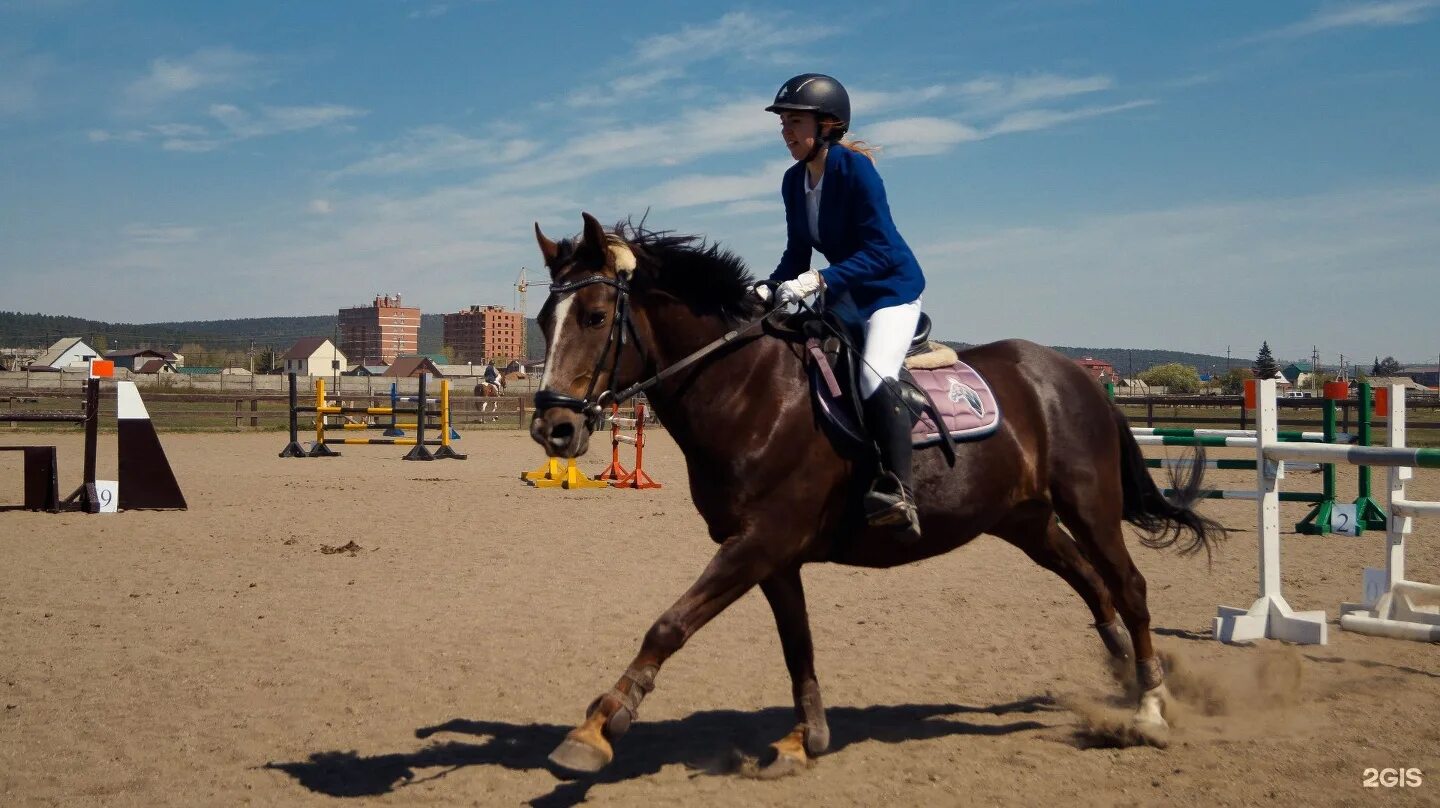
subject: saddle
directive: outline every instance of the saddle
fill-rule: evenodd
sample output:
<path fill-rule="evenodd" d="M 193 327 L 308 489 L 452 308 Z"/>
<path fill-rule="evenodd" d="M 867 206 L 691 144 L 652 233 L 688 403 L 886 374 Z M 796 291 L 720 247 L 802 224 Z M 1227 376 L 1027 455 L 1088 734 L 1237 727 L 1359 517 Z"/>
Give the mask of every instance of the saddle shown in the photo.
<path fill-rule="evenodd" d="M 979 441 L 998 430 L 1001 414 L 993 393 L 987 382 L 949 347 L 929 340 L 931 318 L 922 313 L 899 377 L 900 389 L 912 419 L 912 444 L 917 448 L 940 446 L 949 463 L 954 465 L 954 443 Z M 816 316 L 805 316 L 794 326 L 806 337 L 807 367 L 815 410 L 832 434 L 858 448 L 872 444 L 863 421 L 859 384 L 860 358 L 845 343 L 859 347 L 862 339 L 839 318 L 827 313 Z M 847 336 L 845 342 L 834 335 L 838 332 Z"/>

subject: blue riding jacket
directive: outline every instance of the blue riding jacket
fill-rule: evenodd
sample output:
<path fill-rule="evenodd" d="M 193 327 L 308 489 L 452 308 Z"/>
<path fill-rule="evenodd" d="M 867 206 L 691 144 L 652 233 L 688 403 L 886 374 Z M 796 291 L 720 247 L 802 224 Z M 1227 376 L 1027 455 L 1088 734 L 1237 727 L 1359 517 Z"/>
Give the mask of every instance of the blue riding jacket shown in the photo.
<path fill-rule="evenodd" d="M 786 211 L 787 245 L 771 280 L 788 281 L 808 270 L 812 248 L 818 249 L 831 265 L 820 271 L 826 285 L 826 303 L 833 310 L 862 325 L 878 309 L 917 301 L 926 285 L 921 266 L 893 224 L 883 183 L 871 159 L 835 143 L 828 149 L 818 216 L 819 243 L 811 241 L 807 217 L 805 164 L 797 163 L 785 172 L 782 182 L 782 195 Z"/>

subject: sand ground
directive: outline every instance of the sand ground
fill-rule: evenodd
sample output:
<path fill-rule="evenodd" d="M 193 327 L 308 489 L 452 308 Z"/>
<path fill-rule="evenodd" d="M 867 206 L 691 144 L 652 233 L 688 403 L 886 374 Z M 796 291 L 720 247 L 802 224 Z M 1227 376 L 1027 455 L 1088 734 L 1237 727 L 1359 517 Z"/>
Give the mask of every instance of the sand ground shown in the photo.
<path fill-rule="evenodd" d="M 374 804 L 1007 805 L 1440 805 L 1440 653 L 1436 646 L 1351 635 L 1332 623 L 1328 647 L 1224 646 L 1208 638 L 1216 605 L 1248 606 L 1255 593 L 1254 504 L 1210 501 L 1203 508 L 1235 531 L 1214 564 L 1131 546 L 1148 583 L 1159 646 L 1182 668 L 1173 678 L 1209 705 L 1184 710 L 1169 748 L 1090 748 L 1076 732 L 1119 696 L 1078 596 L 1007 545 L 986 536 L 950 556 L 886 572 L 817 565 L 805 573 L 818 665 L 834 736 L 832 752 L 799 776 L 767 782 L 736 774 L 736 760 L 760 752 L 790 727 L 789 685 L 765 600 L 752 592 L 705 629 L 667 665 L 612 766 L 595 779 L 564 780 L 545 767 L 546 754 L 627 664 L 649 624 L 694 579 L 713 550 L 689 498 L 679 450 L 656 432 L 646 456 L 662 491 L 542 491 L 518 482 L 518 471 L 538 464 L 538 449 L 520 431 L 466 434 L 467 462 L 403 463 L 394 447 L 348 447 L 338 460 L 279 460 L 279 434 L 162 436 L 192 509 L 110 515 L 0 513 L 0 804 L 142 806 Z M 1285 536 L 1285 592 L 1294 607 L 1329 611 L 1360 594 L 1362 566 L 1380 564 L 1383 538 Z M 1440 582 L 1440 522 L 1419 523 L 1410 548 L 1410 578 Z M 1420 768 L 1421 787 L 1370 789 L 1361 783 L 1367 768 Z M 19 502 L 19 455 L 0 455 L 0 503 Z M 60 435 L 63 490 L 78 483 L 80 439 Z M 1412 497 L 1440 499 L 1439 475 L 1417 471 Z M 114 472 L 113 436 L 102 436 L 101 477 Z M 1254 484 L 1246 472 L 1216 472 L 1217 486 Z M 1288 489 L 1312 488 L 1318 480 L 1292 474 Z M 1304 506 L 1284 505 L 1286 523 L 1298 521 Z M 1340 491 L 1354 492 L 1353 470 L 1345 471 Z M 36 437 L 9 433 L 0 442 L 18 444 Z M 321 552 L 354 541 L 355 554 Z"/>

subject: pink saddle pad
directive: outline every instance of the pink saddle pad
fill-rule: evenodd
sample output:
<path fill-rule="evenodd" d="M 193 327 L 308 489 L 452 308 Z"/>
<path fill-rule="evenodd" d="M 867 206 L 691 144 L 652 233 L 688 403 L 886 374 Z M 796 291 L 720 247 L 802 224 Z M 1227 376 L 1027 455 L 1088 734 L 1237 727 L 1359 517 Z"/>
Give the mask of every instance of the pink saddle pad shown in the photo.
<path fill-rule="evenodd" d="M 990 386 L 972 367 L 960 360 L 951 366 L 937 369 L 909 369 L 916 385 L 928 392 L 942 416 L 943 426 L 955 441 L 971 441 L 987 436 L 997 430 L 1000 420 L 1000 410 Z M 933 424 L 928 413 L 916 422 L 911 437 L 917 446 L 936 443 L 941 440 L 940 425 Z"/>

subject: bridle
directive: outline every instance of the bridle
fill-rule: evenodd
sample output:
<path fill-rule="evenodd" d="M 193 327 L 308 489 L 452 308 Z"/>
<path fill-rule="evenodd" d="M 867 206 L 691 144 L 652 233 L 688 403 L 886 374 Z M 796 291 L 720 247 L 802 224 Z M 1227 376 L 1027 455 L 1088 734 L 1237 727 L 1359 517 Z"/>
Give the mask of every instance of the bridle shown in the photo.
<path fill-rule="evenodd" d="M 613 404 L 620 404 L 679 372 L 700 359 L 712 353 L 765 321 L 765 315 L 756 318 L 745 325 L 729 332 L 650 377 L 621 390 L 616 389 L 617 373 L 628 334 L 649 366 L 654 361 L 641 346 L 641 341 L 630 315 L 630 282 L 636 266 L 635 256 L 624 241 L 613 237 L 607 246 L 615 261 L 618 275 L 614 278 L 596 273 L 567 283 L 553 283 L 550 288 L 551 295 L 569 293 L 584 287 L 599 284 L 616 289 L 615 313 L 605 347 L 598 356 L 583 398 L 546 389 L 538 390 L 533 398 L 536 412 L 552 408 L 562 408 L 584 416 L 587 429 L 593 433 L 602 427 L 606 409 Z M 613 349 L 613 358 L 609 365 L 607 387 L 595 397 L 599 375 Z"/>
<path fill-rule="evenodd" d="M 615 312 L 605 347 L 598 356 L 583 398 L 546 389 L 537 391 L 534 398 L 536 412 L 557 407 L 583 415 L 588 429 L 593 432 L 599 429 L 603 422 L 605 408 L 612 403 L 621 403 L 640 391 L 632 388 L 618 395 L 616 389 L 617 371 L 628 334 L 639 347 L 640 340 L 630 317 L 630 272 L 620 271 L 615 279 L 597 273 L 568 283 L 550 285 L 551 295 L 569 293 L 588 286 L 599 284 L 614 288 L 617 294 Z M 592 401 L 601 371 L 613 349 L 613 359 L 610 363 L 606 388 Z"/>

